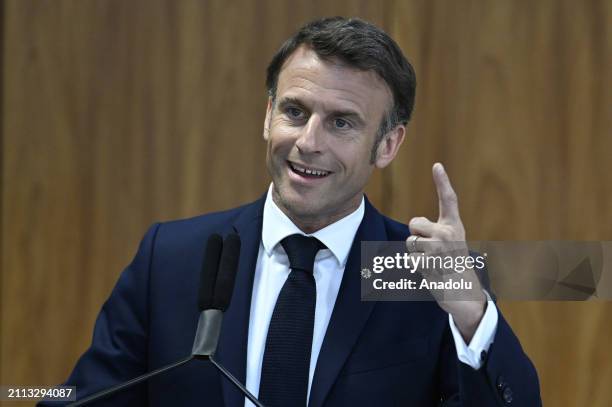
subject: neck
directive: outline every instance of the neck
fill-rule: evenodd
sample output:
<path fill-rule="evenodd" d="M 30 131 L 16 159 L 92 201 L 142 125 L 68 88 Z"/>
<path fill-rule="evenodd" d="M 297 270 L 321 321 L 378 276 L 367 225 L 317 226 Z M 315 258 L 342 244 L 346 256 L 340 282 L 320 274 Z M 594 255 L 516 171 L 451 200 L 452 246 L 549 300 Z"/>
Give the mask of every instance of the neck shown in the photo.
<path fill-rule="evenodd" d="M 297 214 L 284 206 L 273 188 L 272 195 L 272 199 L 277 206 L 301 231 L 307 234 L 311 234 L 332 224 L 347 216 L 356 210 L 360 205 L 363 193 L 357 194 L 345 208 L 332 214 Z"/>

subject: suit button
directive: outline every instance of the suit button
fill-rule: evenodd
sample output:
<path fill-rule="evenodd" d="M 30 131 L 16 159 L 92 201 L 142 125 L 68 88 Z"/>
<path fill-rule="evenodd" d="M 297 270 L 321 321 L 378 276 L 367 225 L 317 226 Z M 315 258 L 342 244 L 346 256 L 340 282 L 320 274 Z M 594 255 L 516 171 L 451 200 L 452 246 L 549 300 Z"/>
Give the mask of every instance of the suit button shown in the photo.
<path fill-rule="evenodd" d="M 504 387 L 506 387 L 506 383 L 503 376 L 499 375 L 497 379 L 497 387 L 501 393 Z"/>
<path fill-rule="evenodd" d="M 503 389 L 502 396 L 502 397 L 505 403 L 509 404 L 512 403 L 513 397 L 513 393 L 510 387 L 508 386 L 507 386 Z"/>
<path fill-rule="evenodd" d="M 483 364 L 485 361 L 487 356 L 487 352 L 484 350 L 482 350 L 480 356 L 480 360 Z"/>

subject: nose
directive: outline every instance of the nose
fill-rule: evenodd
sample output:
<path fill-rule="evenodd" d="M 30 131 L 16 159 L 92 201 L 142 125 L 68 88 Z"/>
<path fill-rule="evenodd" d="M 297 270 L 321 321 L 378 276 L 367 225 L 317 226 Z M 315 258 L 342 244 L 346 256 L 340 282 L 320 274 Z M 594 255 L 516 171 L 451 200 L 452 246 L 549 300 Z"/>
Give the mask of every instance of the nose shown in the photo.
<path fill-rule="evenodd" d="M 307 123 L 301 128 L 299 136 L 295 144 L 300 152 L 306 154 L 319 153 L 322 151 L 323 135 L 324 130 L 322 121 L 318 115 L 312 114 L 309 118 Z"/>

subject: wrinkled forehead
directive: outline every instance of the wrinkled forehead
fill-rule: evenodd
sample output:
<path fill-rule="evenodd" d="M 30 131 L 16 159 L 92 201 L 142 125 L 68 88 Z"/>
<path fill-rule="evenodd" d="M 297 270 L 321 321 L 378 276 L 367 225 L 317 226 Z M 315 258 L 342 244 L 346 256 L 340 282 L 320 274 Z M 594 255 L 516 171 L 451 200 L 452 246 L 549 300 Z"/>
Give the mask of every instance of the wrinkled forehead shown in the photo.
<path fill-rule="evenodd" d="M 365 117 L 368 112 L 373 114 L 386 111 L 392 106 L 393 99 L 391 91 L 385 81 L 373 70 L 365 71 L 349 66 L 338 58 L 323 58 L 310 48 L 305 46 L 301 46 L 289 56 L 283 65 L 279 74 L 276 96 L 277 98 L 302 98 L 323 103 L 345 105 L 358 109 Z"/>

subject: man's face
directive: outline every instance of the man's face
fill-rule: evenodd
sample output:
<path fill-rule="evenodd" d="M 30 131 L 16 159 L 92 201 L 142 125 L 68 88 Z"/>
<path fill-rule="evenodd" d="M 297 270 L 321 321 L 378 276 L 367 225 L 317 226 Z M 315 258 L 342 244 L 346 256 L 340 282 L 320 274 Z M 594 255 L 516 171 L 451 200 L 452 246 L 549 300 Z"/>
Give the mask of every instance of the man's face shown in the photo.
<path fill-rule="evenodd" d="M 384 115 L 392 105 L 392 95 L 386 84 L 373 72 L 364 72 L 333 62 L 321 60 L 310 48 L 301 46 L 287 59 L 279 75 L 275 103 L 269 102 L 263 137 L 267 140 L 267 166 L 273 180 L 273 200 L 299 226 L 315 230 L 339 219 L 356 209 L 360 202 L 363 190 L 375 166 L 383 167 L 391 161 L 403 137 L 403 130 L 389 158 L 389 141 L 382 143 L 382 152 L 372 164 L 370 159 L 375 137 Z"/>

